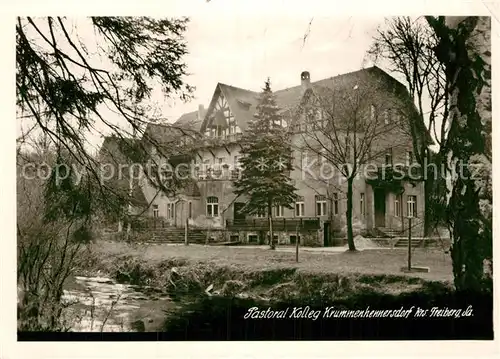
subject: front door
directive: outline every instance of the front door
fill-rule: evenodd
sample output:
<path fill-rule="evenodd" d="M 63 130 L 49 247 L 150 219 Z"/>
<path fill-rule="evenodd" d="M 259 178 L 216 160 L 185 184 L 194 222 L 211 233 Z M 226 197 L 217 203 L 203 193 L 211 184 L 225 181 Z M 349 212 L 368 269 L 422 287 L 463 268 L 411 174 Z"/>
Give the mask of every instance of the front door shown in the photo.
<path fill-rule="evenodd" d="M 374 202 L 375 222 L 375 226 L 378 227 L 385 227 L 385 223 L 386 201 L 386 195 L 384 190 L 380 189 L 375 189 L 374 194 Z"/>
<path fill-rule="evenodd" d="M 323 227 L 324 233 L 324 246 L 326 247 L 330 245 L 330 224 L 329 222 L 325 222 L 324 225 L 324 229 Z"/>
<path fill-rule="evenodd" d="M 242 214 L 242 209 L 245 205 L 245 203 L 237 202 L 235 202 L 234 205 L 234 222 L 236 223 L 240 222 L 238 223 L 244 222 L 245 218 L 245 214 L 243 212 Z"/>

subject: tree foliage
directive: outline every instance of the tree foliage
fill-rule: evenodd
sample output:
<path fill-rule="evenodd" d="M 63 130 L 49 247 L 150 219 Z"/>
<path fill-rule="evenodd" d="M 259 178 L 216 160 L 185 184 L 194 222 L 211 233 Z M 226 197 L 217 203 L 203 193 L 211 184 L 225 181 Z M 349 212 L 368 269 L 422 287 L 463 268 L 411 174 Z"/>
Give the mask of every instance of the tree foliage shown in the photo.
<path fill-rule="evenodd" d="M 185 100 L 189 99 L 192 88 L 184 83 L 184 78 L 187 74 L 186 66 L 182 60 L 187 51 L 183 36 L 188 19 L 157 19 L 145 17 L 93 17 L 77 21 L 61 17 L 33 18 L 17 18 L 16 31 L 16 94 L 19 119 L 28 122 L 28 126 L 46 135 L 58 152 L 64 149 L 70 157 L 97 179 L 99 175 L 97 158 L 92 155 L 87 138 L 90 134 L 111 133 L 120 138 L 130 137 L 132 132 L 141 134 L 147 122 L 159 120 L 148 101 L 155 87 L 159 86 L 167 97 L 178 96 Z M 148 146 L 153 140 L 145 137 L 142 146 Z M 113 192 L 108 186 L 102 193 Z M 118 121 L 113 121 L 110 117 L 115 117 Z M 58 191 L 66 188 L 58 186 Z"/>
<path fill-rule="evenodd" d="M 164 19 L 144 17 L 94 17 L 75 20 L 63 17 L 18 17 L 16 25 L 16 99 L 18 120 L 27 131 L 18 138 L 18 189 L 18 284 L 23 294 L 20 304 L 21 329 L 28 330 L 60 329 L 62 285 L 74 266 L 83 242 L 91 240 L 94 221 L 104 214 L 117 217 L 131 200 L 130 193 L 102 181 L 101 162 L 88 139 L 91 135 L 112 135 L 120 141 L 119 153 L 126 155 L 126 160 L 111 163 L 116 171 L 119 165 L 132 163 L 145 164 L 145 155 L 151 146 L 157 146 L 159 154 L 168 159 L 174 141 L 160 145 L 155 137 L 143 134 L 147 124 L 161 121 L 151 100 L 158 86 L 167 98 L 190 99 L 192 88 L 184 82 L 188 71 L 182 57 L 188 53 L 183 36 L 189 19 Z M 44 179 L 35 174 L 25 177 L 25 166 L 48 166 L 48 176 Z M 157 184 L 158 173 L 145 173 L 150 183 Z M 178 181 L 158 184 L 160 188 L 179 185 Z M 164 125 L 167 132 L 177 130 L 174 126 Z M 130 137 L 142 137 L 139 141 L 130 141 Z"/>
<path fill-rule="evenodd" d="M 415 155 L 418 162 L 422 163 L 428 152 L 428 146 L 433 143 L 429 140 L 429 135 L 433 135 L 433 139 L 440 145 L 444 145 L 448 128 L 447 123 L 449 94 L 447 90 L 447 85 L 444 66 L 437 58 L 434 50 L 438 43 L 438 39 L 434 32 L 423 19 L 415 19 L 408 17 L 394 17 L 387 20 L 385 26 L 379 29 L 371 47 L 369 53 L 376 62 L 380 60 L 387 62 L 389 67 L 390 71 L 400 75 L 404 78 L 410 97 L 413 101 L 417 111 L 408 114 L 411 126 L 410 130 L 412 135 L 415 149 Z"/>
<path fill-rule="evenodd" d="M 62 300 L 64 284 L 79 259 L 82 259 L 82 246 L 92 239 L 91 217 L 87 216 L 87 208 L 82 208 L 89 202 L 80 198 L 79 185 L 67 182 L 61 186 L 72 186 L 64 192 L 67 195 L 56 198 L 47 198 L 51 184 L 47 186 L 54 178 L 49 168 L 56 168 L 54 152 L 49 151 L 40 151 L 40 155 L 26 154 L 18 161 L 17 172 L 17 277 L 20 294 L 18 298 L 18 330 L 35 330 L 56 331 L 68 329 L 61 319 L 66 305 Z M 47 179 L 41 178 L 35 174 L 40 169 L 25 165 L 45 164 L 50 166 L 45 168 Z M 81 187 L 86 187 L 84 180 Z"/>

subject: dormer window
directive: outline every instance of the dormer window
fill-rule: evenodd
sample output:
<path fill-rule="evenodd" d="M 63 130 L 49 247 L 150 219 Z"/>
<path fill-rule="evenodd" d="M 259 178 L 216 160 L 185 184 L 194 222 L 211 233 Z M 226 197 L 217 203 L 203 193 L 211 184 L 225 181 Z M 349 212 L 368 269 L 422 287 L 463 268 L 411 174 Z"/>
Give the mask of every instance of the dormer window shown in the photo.
<path fill-rule="evenodd" d="M 251 104 L 242 100 L 238 99 L 237 101 L 238 103 L 243 109 L 248 110 L 250 109 L 251 105 Z"/>
<path fill-rule="evenodd" d="M 390 122 L 389 110 L 387 108 L 384 112 L 384 122 L 387 126 Z"/>
<path fill-rule="evenodd" d="M 372 121 L 375 120 L 376 114 L 376 109 L 374 105 L 371 105 L 370 108 L 370 118 Z"/>

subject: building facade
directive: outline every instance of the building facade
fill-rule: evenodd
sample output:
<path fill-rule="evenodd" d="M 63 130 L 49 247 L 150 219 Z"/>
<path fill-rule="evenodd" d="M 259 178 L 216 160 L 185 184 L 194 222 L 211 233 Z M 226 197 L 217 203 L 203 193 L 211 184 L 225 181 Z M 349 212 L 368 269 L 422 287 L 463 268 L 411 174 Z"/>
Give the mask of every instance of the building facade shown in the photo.
<path fill-rule="evenodd" d="M 283 116 L 283 128 L 291 134 L 295 168 L 290 175 L 297 189 L 298 200 L 288 208 L 274 208 L 272 214 L 279 243 L 294 243 L 298 238 L 304 245 L 324 245 L 341 244 L 346 235 L 347 184 L 341 174 L 317 177 L 329 165 L 328 159 L 307 145 L 308 125 L 315 126 L 325 120 L 324 116 L 313 115 L 311 122 L 303 110 L 315 95 L 328 88 L 341 94 L 347 85 L 351 89 L 374 82 L 384 83 L 366 110 L 368 119 L 378 114 L 384 132 L 370 143 L 370 160 L 362 162 L 353 183 L 353 232 L 368 235 L 403 233 L 408 229 L 408 216 L 413 217 L 412 234 L 421 236 L 425 206 L 423 182 L 405 176 L 395 189 L 375 179 L 386 169 L 401 163 L 406 174 L 413 165 L 412 140 L 405 126 L 406 117 L 411 116 L 412 107 L 404 97 L 408 96 L 405 87 L 376 66 L 366 69 L 314 82 L 310 81 L 310 72 L 302 72 L 298 86 L 274 92 Z M 242 242 L 266 242 L 267 219 L 256 216 L 247 216 L 241 213 L 246 198 L 237 198 L 234 193 L 233 180 L 240 175 L 239 160 L 241 156 L 239 142 L 256 110 L 259 93 L 220 83 L 215 88 L 212 99 L 207 109 L 202 106 L 196 111 L 184 115 L 174 124 L 192 131 L 188 136 L 184 133 L 178 138 L 188 138 L 189 154 L 182 163 L 189 171 L 189 177 L 178 193 L 165 195 L 143 181 L 141 185 L 145 198 L 151 205 L 146 214 L 174 226 L 205 229 L 212 240 L 238 240 Z M 145 133 L 161 133 L 157 125 L 150 125 Z M 157 151 L 151 148 L 151 155 L 157 155 Z"/>

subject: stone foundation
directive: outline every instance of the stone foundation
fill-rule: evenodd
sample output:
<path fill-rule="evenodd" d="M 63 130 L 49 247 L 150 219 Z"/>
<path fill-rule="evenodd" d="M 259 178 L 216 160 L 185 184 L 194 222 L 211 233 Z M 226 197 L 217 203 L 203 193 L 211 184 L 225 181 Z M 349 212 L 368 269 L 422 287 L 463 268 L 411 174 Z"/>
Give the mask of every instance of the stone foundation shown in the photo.
<path fill-rule="evenodd" d="M 213 229 L 204 231 L 209 239 L 209 243 L 226 242 L 241 242 L 242 244 L 265 245 L 269 243 L 268 238 L 268 231 L 231 231 L 220 229 Z M 299 233 L 300 245 L 317 247 L 322 245 L 322 231 L 304 231 Z M 279 245 L 291 245 L 295 244 L 296 236 L 296 232 L 289 231 L 285 232 L 282 231 L 278 232 L 274 232 L 275 242 Z"/>

